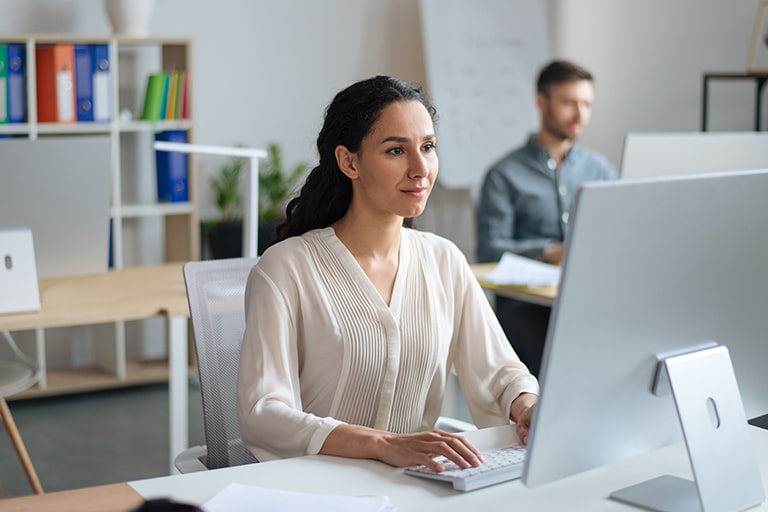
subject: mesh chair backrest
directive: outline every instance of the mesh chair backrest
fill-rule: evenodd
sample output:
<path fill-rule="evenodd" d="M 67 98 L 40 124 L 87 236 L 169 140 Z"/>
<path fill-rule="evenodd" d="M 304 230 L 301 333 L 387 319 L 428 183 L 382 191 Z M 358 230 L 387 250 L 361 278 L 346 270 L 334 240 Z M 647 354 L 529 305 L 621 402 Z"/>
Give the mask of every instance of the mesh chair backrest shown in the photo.
<path fill-rule="evenodd" d="M 240 351 L 245 324 L 244 295 L 248 272 L 257 263 L 257 258 L 237 258 L 229 259 L 189 262 L 184 265 L 184 274 L 195 342 L 202 400 L 207 451 L 206 467 L 212 469 L 256 462 L 252 454 L 243 447 L 238 423 L 236 385 Z"/>

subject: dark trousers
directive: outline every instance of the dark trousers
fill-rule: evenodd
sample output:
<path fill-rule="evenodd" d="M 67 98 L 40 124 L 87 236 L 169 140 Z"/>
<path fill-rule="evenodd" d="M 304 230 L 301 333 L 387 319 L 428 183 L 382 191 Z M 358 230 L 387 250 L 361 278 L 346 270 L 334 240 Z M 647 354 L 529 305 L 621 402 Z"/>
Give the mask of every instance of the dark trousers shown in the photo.
<path fill-rule="evenodd" d="M 548 306 L 533 304 L 502 296 L 496 294 L 496 314 L 504 331 L 512 346 L 521 360 L 533 374 L 538 376 L 541 366 L 543 352 L 551 310 Z"/>

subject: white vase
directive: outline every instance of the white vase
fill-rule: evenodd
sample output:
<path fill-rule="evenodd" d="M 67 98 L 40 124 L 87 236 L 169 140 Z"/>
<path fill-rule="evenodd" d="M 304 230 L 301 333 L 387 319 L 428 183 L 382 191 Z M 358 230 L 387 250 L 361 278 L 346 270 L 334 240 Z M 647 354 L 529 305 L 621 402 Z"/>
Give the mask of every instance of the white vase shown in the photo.
<path fill-rule="evenodd" d="M 137 36 L 145 36 L 149 34 L 149 29 L 154 7 L 154 0 L 105 0 L 105 9 L 114 35 Z"/>

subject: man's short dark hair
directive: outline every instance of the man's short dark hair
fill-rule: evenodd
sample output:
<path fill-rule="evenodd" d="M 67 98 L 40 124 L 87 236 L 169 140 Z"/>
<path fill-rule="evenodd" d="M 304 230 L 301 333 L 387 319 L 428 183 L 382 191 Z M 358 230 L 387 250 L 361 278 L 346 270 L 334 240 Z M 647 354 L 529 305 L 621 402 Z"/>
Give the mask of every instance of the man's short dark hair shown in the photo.
<path fill-rule="evenodd" d="M 569 61 L 561 60 L 554 60 L 545 66 L 540 72 L 537 81 L 537 92 L 547 94 L 552 86 L 560 83 L 579 80 L 593 80 L 591 73 L 582 67 Z"/>

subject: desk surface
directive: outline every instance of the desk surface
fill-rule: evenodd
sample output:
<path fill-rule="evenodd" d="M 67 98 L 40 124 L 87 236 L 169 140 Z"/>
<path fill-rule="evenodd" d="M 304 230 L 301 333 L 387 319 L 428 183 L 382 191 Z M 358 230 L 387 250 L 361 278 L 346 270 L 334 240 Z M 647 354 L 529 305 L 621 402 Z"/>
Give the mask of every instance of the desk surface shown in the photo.
<path fill-rule="evenodd" d="M 175 499 L 201 504 L 232 482 L 278 489 L 347 495 L 388 495 L 400 512 L 439 510 L 445 512 L 475 510 L 498 511 L 521 510 L 561 511 L 566 510 L 591 511 L 638 510 L 606 498 L 612 491 L 665 473 L 690 478 L 691 474 L 685 446 L 679 443 L 645 455 L 593 470 L 550 484 L 534 488 L 527 488 L 518 480 L 466 493 L 456 492 L 447 484 L 404 475 L 403 470 L 370 460 L 354 460 L 323 456 L 304 457 L 205 472 L 131 482 L 131 486 L 146 498 L 172 495 Z M 516 439 L 513 428 L 506 426 L 466 433 L 468 437 L 481 449 L 501 446 Z M 764 486 L 768 489 L 768 431 L 750 427 L 762 469 Z M 761 507 L 753 510 L 768 510 L 768 505 L 764 502 Z"/>
<path fill-rule="evenodd" d="M 520 510 L 561 511 L 632 511 L 637 509 L 606 498 L 611 491 L 664 474 L 670 474 L 690 478 L 691 474 L 684 445 L 680 443 L 650 453 L 593 470 L 553 483 L 529 489 L 518 480 L 466 493 L 456 492 L 447 484 L 406 476 L 402 470 L 372 460 L 355 460 L 324 456 L 303 457 L 204 472 L 170 476 L 78 490 L 6 500 L 2 502 L 4 512 L 91 510 L 127 510 L 136 504 L 137 498 L 170 497 L 180 501 L 202 504 L 232 482 L 283 490 L 344 495 L 388 495 L 400 512 L 421 512 L 438 509 L 444 512 L 475 510 L 497 511 Z M 466 435 L 480 448 L 500 446 L 515 439 L 513 428 L 505 426 L 471 432 Z M 751 426 L 750 431 L 762 468 L 764 486 L 768 489 L 768 431 Z M 102 507 L 82 508 L 92 495 Z M 107 493 L 113 497 L 107 508 L 103 506 Z M 768 504 L 764 503 L 753 511 L 768 511 Z"/>
<path fill-rule="evenodd" d="M 0 498 L 0 508 L 5 512 L 99 512 L 114 511 L 125 512 L 139 506 L 145 499 L 127 483 L 119 483 L 107 485 L 16 498 L 4 499 Z"/>
<path fill-rule="evenodd" d="M 496 294 L 526 302 L 548 306 L 552 305 L 557 296 L 557 287 L 526 287 L 504 286 L 495 285 L 483 280 L 483 276 L 492 270 L 496 265 L 496 263 L 484 263 L 470 265 L 474 274 L 484 288 L 492 291 Z"/>
<path fill-rule="evenodd" d="M 41 310 L 37 312 L 0 315 L 0 330 L 22 330 L 40 328 L 63 327 L 102 323 L 123 320 L 137 320 L 159 315 L 188 317 L 189 313 L 181 263 L 171 263 L 157 266 L 131 267 L 99 274 L 46 278 L 39 281 L 41 301 Z"/>

